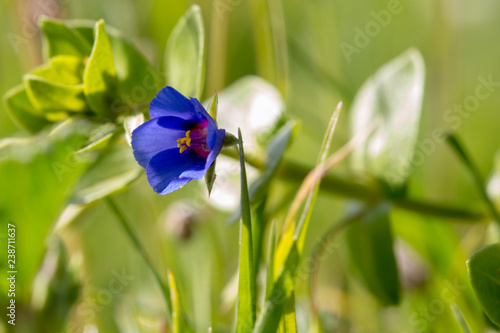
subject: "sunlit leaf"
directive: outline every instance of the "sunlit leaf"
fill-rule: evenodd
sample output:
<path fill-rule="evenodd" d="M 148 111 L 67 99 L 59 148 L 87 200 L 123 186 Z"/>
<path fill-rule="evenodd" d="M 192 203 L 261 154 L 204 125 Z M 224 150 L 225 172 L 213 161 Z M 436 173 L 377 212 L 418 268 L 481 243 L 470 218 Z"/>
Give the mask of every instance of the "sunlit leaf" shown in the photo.
<path fill-rule="evenodd" d="M 83 84 L 73 85 L 67 85 L 51 82 L 34 75 L 28 74 L 24 76 L 24 81 L 28 97 L 35 108 L 45 113 L 57 113 L 66 111 L 77 112 L 89 111 L 89 106 L 85 97 Z"/>
<path fill-rule="evenodd" d="M 203 87 L 205 70 L 205 49 L 204 30 L 200 7 L 193 4 L 179 21 L 173 30 L 168 40 L 164 56 L 165 68 L 167 75 L 167 83 L 174 87 L 184 95 L 199 98 L 201 97 Z"/>
<path fill-rule="evenodd" d="M 83 77 L 84 63 L 82 58 L 74 56 L 60 55 L 52 58 L 45 64 L 31 71 L 32 74 L 48 81 L 65 85 L 77 85 L 83 83 Z"/>
<path fill-rule="evenodd" d="M 357 94 L 353 102 L 352 108 L 349 114 L 352 133 L 358 133 L 376 122 L 378 127 L 364 145 L 355 151 L 352 159 L 353 165 L 356 169 L 364 171 L 386 180 L 393 187 L 397 187 L 404 183 L 411 171 L 411 161 L 418 134 L 423 95 L 424 77 L 424 65 L 422 57 L 417 50 L 411 49 L 383 66 L 371 77 L 365 82 Z"/>
<path fill-rule="evenodd" d="M 500 243 L 487 246 L 475 252 L 467 262 L 468 271 L 472 286 L 477 297 L 484 311 L 493 323 L 500 326 Z"/>
<path fill-rule="evenodd" d="M 381 203 L 360 218 L 359 222 L 352 225 L 346 230 L 347 237 L 351 262 L 355 266 L 359 272 L 365 285 L 376 298 L 384 305 L 395 305 L 399 303 L 401 290 L 398 271 L 393 246 L 393 239 L 389 216 L 391 205 L 387 203 Z"/>
<path fill-rule="evenodd" d="M 102 117 L 108 117 L 113 119 L 117 116 L 112 113 L 111 106 L 117 93 L 117 82 L 116 71 L 114 66 L 113 53 L 109 39 L 105 29 L 104 21 L 101 20 L 96 23 L 94 30 L 95 36 L 95 40 L 93 48 L 85 68 L 84 75 L 84 87 L 85 95 L 92 110 Z"/>

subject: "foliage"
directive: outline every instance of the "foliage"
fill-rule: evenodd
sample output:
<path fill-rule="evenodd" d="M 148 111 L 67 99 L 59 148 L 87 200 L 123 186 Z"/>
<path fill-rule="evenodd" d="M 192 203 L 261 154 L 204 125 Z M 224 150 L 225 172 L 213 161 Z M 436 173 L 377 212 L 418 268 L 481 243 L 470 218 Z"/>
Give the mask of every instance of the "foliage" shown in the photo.
<path fill-rule="evenodd" d="M 166 42 L 159 66 L 151 65 L 143 43 L 140 48 L 104 21 L 41 19 L 38 26 L 42 34 L 43 63 L 22 76 L 22 83 L 3 94 L 5 111 L 22 132 L 0 140 L 0 186 L 0 213 L 3 231 L 13 223 L 16 227 L 17 293 L 18 332 L 65 330 L 116 332 L 152 332 L 159 327 L 168 332 L 310 332 L 385 331 L 479 332 L 500 324 L 500 251 L 498 223 L 499 161 L 486 184 L 476 150 L 468 151 L 460 139 L 461 133 L 438 133 L 436 141 L 447 142 L 458 158 L 445 167 L 461 163 L 457 168 L 471 184 L 466 201 L 448 205 L 450 198 L 426 190 L 415 159 L 429 141 L 419 141 L 429 117 L 425 105 L 432 65 L 416 48 L 395 52 L 357 79 L 360 88 L 346 88 L 299 43 L 300 37 L 284 20 L 298 4 L 289 5 L 276 0 L 254 0 L 243 14 L 237 5 L 217 2 L 210 19 L 204 6 L 173 4 Z M 132 132 L 147 120 L 148 103 L 166 83 L 187 96 L 209 101 L 206 109 L 221 128 L 236 126 L 238 137 L 227 133 L 222 154 L 204 176 L 209 195 L 192 185 L 161 198 L 150 189 L 131 149 Z M 307 85 L 293 86 L 308 76 L 322 82 L 332 114 L 329 121 Z M 221 34 L 237 21 L 249 22 L 253 35 L 235 29 L 240 44 L 227 47 Z M 231 211 L 217 209 L 213 202 L 239 197 Z M 10 303 L 7 293 L 0 294 L 0 304 Z M 256 40 L 253 46 L 245 45 L 248 34 Z M 2 290 L 9 290 L 9 280 L 1 279 Z M 481 80 L 483 90 L 496 87 Z M 226 22 L 224 15 L 239 15 Z M 429 159 L 435 148 L 425 150 Z M 0 331 L 12 329 L 6 322 Z M 382 21 L 384 12 L 374 12 Z M 454 222 L 476 223 L 458 226 Z"/>

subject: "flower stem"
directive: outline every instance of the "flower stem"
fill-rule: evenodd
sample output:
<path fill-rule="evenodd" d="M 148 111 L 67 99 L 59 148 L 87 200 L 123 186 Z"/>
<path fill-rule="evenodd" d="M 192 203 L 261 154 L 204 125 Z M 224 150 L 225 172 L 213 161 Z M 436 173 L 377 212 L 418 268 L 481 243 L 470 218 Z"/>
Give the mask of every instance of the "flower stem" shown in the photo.
<path fill-rule="evenodd" d="M 165 300 L 167 308 L 167 321 L 171 323 L 171 311 L 172 307 L 171 302 L 170 291 L 167 285 L 163 281 L 159 274 L 156 270 L 151 262 L 145 249 L 142 245 L 140 241 L 133 231 L 123 213 L 116 203 L 110 196 L 105 198 L 106 203 L 112 212 L 119 221 L 122 228 L 125 232 L 142 258 L 153 274 L 161 290 Z"/>
<path fill-rule="evenodd" d="M 485 218 L 485 214 L 481 212 L 419 200 L 408 198 L 389 198 L 385 196 L 383 191 L 377 186 L 373 184 L 360 183 L 357 179 L 350 179 L 345 177 L 341 177 L 331 172 L 322 179 L 320 190 L 337 194 L 341 196 L 358 200 L 369 203 L 375 203 L 384 200 L 392 202 L 397 207 L 407 210 L 423 214 L 459 220 L 466 223 L 471 223 L 478 222 Z M 310 170 L 307 166 L 291 161 L 284 160 L 278 176 L 284 180 L 300 182 L 305 178 Z M 258 158 L 247 155 L 246 162 L 256 168 L 262 170 L 265 168 L 265 163 Z M 223 149 L 222 154 L 238 160 L 238 153 L 233 149 Z"/>

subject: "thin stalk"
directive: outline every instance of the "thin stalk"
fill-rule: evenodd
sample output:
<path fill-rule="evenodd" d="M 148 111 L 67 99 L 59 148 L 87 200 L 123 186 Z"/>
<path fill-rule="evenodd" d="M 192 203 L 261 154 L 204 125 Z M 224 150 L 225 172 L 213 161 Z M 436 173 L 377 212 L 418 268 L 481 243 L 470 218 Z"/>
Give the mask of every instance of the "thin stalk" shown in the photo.
<path fill-rule="evenodd" d="M 337 194 L 344 197 L 359 200 L 368 203 L 375 203 L 384 200 L 392 202 L 397 207 L 407 210 L 423 214 L 446 218 L 456 219 L 462 222 L 469 223 L 478 222 L 485 218 L 485 214 L 481 212 L 420 200 L 405 198 L 401 199 L 395 198 L 386 198 L 381 190 L 376 186 L 361 183 L 355 179 L 351 179 L 339 176 L 331 172 L 324 177 L 321 183 L 320 190 Z M 278 177 L 285 180 L 297 182 L 301 182 L 312 169 L 300 163 L 285 160 L 282 164 L 281 168 L 278 172 Z M 262 170 L 266 167 L 262 160 L 255 157 L 245 159 L 247 163 L 258 169 Z M 236 151 L 232 149 L 224 149 L 221 154 L 235 159 L 239 158 Z"/>
<path fill-rule="evenodd" d="M 153 274 L 156 280 L 159 285 L 165 300 L 167 308 L 167 320 L 171 323 L 171 316 L 172 306 L 171 302 L 170 291 L 166 284 L 163 281 L 161 277 L 152 264 L 145 249 L 142 245 L 140 241 L 133 231 L 123 213 L 114 200 L 110 197 L 106 197 L 105 200 L 106 203 L 119 222 L 122 228 L 125 232 L 140 255 Z"/>
<path fill-rule="evenodd" d="M 488 208 L 492 216 L 499 225 L 500 223 L 500 215 L 493 202 L 486 191 L 485 182 L 478 168 L 469 155 L 463 145 L 455 135 L 451 134 L 447 136 L 447 141 L 464 164 L 472 176 L 476 185 Z"/>

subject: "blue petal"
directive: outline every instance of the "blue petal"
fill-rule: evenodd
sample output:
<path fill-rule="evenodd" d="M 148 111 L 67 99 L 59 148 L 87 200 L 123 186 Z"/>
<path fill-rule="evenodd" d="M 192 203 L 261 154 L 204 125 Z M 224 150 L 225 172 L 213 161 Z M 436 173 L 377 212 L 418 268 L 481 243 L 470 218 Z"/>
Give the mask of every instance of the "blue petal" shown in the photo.
<path fill-rule="evenodd" d="M 146 169 L 147 177 L 150 184 L 156 192 L 162 194 L 169 193 L 179 188 L 183 182 L 178 179 L 180 178 L 193 178 L 191 177 L 180 177 L 183 172 L 187 170 L 203 170 L 205 163 L 205 159 L 201 158 L 195 153 L 191 151 L 180 153 L 178 148 L 163 151 L 154 156 L 150 161 Z"/>
<path fill-rule="evenodd" d="M 213 163 L 219 154 L 222 148 L 225 136 L 225 130 L 221 129 L 216 131 L 214 137 L 214 143 L 209 154 L 207 158 L 203 169 L 190 169 L 183 172 L 180 176 L 185 177 L 196 179 L 201 179 L 207 171 L 208 169 Z"/>
<path fill-rule="evenodd" d="M 172 87 L 167 86 L 161 90 L 151 102 L 149 107 L 149 111 L 151 118 L 156 118 L 166 116 L 172 116 L 179 117 L 186 120 L 193 119 L 194 113 L 196 112 L 194 108 L 192 103 L 185 97 Z"/>
<path fill-rule="evenodd" d="M 186 129 L 189 129 L 192 123 L 176 117 L 163 117 L 159 118 L 156 118 L 144 123 L 134 130 L 132 134 L 132 145 L 135 158 L 140 165 L 145 168 L 153 156 L 165 150 L 175 148 L 177 147 L 177 139 L 181 138 L 185 136 Z"/>
<path fill-rule="evenodd" d="M 185 185 L 193 179 L 190 178 L 178 178 L 180 179 L 175 179 L 171 181 L 165 189 L 160 193 L 159 194 L 163 195 L 168 194 L 179 189 Z"/>
<path fill-rule="evenodd" d="M 215 121 L 208 113 L 200 102 L 195 98 L 190 98 L 190 100 L 195 110 L 199 115 L 200 113 L 202 117 L 209 121 L 209 126 L 211 126 L 215 128 L 217 128 L 217 125 Z"/>

